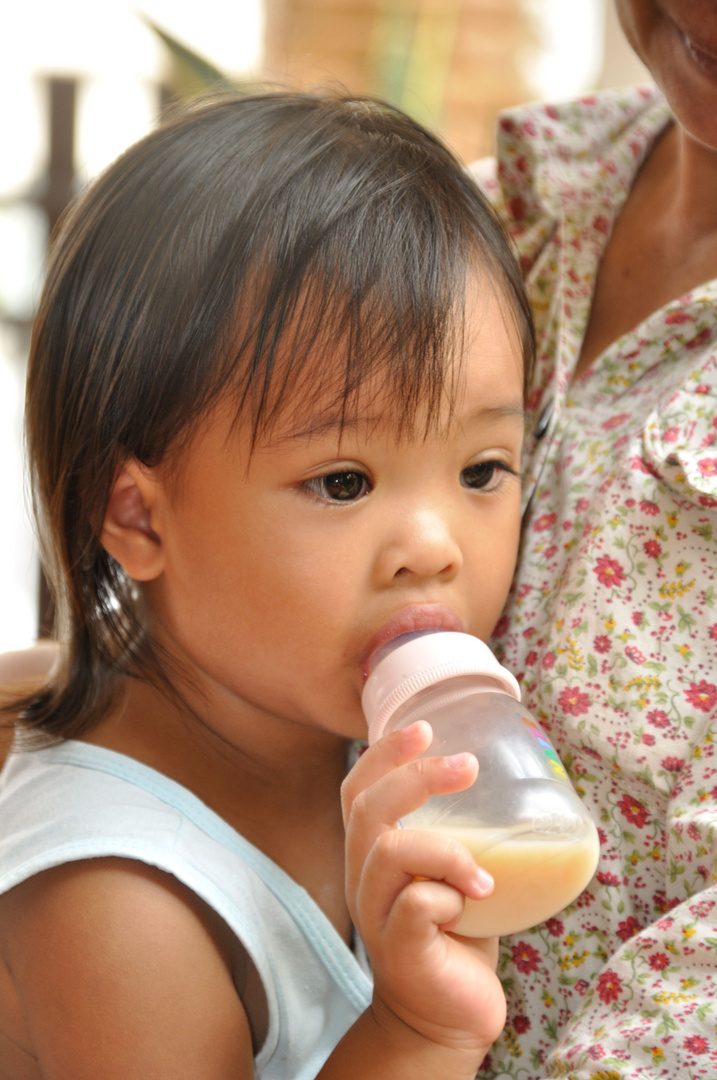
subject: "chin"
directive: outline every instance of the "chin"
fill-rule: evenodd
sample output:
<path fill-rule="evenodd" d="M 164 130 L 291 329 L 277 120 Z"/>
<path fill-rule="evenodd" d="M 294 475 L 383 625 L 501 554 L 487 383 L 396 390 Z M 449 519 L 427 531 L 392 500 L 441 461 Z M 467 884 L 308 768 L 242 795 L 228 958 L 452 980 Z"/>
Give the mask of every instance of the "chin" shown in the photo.
<path fill-rule="evenodd" d="M 680 94 L 675 94 L 668 98 L 678 123 L 689 139 L 710 150 L 717 152 L 717 85 L 712 95 L 699 95 L 695 90 L 684 91 Z"/>

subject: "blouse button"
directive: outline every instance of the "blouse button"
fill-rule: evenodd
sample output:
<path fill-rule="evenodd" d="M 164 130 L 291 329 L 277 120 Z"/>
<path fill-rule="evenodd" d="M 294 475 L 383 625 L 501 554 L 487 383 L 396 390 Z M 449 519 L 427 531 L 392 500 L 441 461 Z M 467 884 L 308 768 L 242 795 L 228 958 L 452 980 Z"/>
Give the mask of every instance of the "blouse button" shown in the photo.
<path fill-rule="evenodd" d="M 554 404 L 554 399 L 550 399 L 543 409 L 538 420 L 533 433 L 536 440 L 540 440 L 545 434 L 549 427 L 553 412 Z"/>

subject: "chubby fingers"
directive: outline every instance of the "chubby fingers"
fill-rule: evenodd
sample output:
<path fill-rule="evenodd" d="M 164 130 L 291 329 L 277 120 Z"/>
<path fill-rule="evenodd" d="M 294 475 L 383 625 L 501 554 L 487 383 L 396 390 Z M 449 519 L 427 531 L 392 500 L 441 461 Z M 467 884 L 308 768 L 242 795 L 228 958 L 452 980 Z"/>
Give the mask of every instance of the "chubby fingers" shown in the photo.
<path fill-rule="evenodd" d="M 385 736 L 363 753 L 344 780 L 341 791 L 344 824 L 347 826 L 353 803 L 358 794 L 381 778 L 400 766 L 417 758 L 429 747 L 432 739 L 432 731 L 429 723 L 419 721 Z"/>
<path fill-rule="evenodd" d="M 419 757 L 430 744 L 432 732 L 428 724 L 420 722 L 410 727 L 387 736 L 364 754 L 345 781 L 342 791 L 347 851 L 347 885 L 351 895 L 357 890 L 364 863 L 379 837 L 396 829 L 398 820 L 424 804 L 431 795 L 458 792 L 470 786 L 476 778 L 478 765 L 473 754 L 461 754 L 448 757 Z M 433 878 L 433 873 L 417 866 L 410 874 Z"/>
<path fill-rule="evenodd" d="M 474 858 L 465 846 L 451 837 L 428 830 L 396 830 L 384 832 L 372 847 L 365 864 L 357 887 L 357 906 L 364 922 L 380 928 L 399 919 L 410 933 L 434 933 L 437 926 L 448 930 L 463 913 L 463 896 L 478 900 L 489 895 L 493 889 L 493 881 L 490 875 L 476 864 Z"/>
<path fill-rule="evenodd" d="M 341 793 L 344 823 L 347 828 L 359 802 L 366 801 L 367 792 L 372 792 L 371 803 L 374 810 L 379 810 L 384 823 L 391 826 L 402 816 L 422 805 L 431 794 L 457 792 L 470 786 L 476 778 L 478 767 L 476 758 L 471 754 L 458 754 L 447 757 L 419 758 L 431 744 L 432 732 L 429 723 L 420 721 L 385 736 L 361 756 L 343 782 Z"/>

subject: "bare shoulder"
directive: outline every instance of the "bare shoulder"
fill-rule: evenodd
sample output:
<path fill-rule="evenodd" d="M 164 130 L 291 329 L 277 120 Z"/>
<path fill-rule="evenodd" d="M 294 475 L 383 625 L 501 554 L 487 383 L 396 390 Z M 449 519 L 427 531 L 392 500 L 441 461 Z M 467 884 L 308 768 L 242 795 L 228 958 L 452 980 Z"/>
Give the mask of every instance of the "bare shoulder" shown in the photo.
<path fill-rule="evenodd" d="M 231 934 L 220 919 L 179 882 L 156 868 L 115 857 L 74 862 L 40 874 L 0 898 L 0 956 L 14 993 L 22 1004 L 21 1014 L 7 989 L 0 997 L 0 1028 L 39 1068 L 38 1075 L 67 1080 L 155 1078 L 159 1080 L 242 1080 L 253 1077 L 252 1034 L 236 983 L 246 977 L 236 966 Z"/>

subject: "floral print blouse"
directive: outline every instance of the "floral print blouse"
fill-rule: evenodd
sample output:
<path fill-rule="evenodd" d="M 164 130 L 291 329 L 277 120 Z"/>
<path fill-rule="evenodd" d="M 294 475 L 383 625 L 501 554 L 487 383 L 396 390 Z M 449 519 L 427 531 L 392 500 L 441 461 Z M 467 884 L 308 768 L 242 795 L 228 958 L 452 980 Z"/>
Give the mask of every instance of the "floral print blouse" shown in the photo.
<path fill-rule="evenodd" d="M 637 169 L 671 117 L 657 90 L 645 87 L 595 95 L 561 106 L 532 105 L 504 114 L 499 124 L 497 162 L 475 167 L 513 234 L 527 274 L 537 327 L 538 357 L 530 403 L 535 419 L 526 446 L 524 539 L 516 583 L 492 645 L 522 681 L 524 703 L 545 726 L 599 829 L 602 856 L 594 880 L 575 903 L 545 924 L 502 941 L 499 969 L 508 1000 L 508 1022 L 478 1076 L 522 1080 L 568 1077 L 590 1080 L 717 1077 L 717 281 L 710 282 L 660 309 L 605 351 L 585 376 L 571 383 L 589 313 L 597 266 Z"/>

